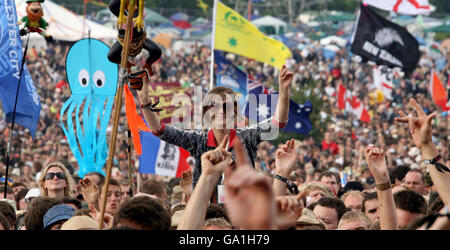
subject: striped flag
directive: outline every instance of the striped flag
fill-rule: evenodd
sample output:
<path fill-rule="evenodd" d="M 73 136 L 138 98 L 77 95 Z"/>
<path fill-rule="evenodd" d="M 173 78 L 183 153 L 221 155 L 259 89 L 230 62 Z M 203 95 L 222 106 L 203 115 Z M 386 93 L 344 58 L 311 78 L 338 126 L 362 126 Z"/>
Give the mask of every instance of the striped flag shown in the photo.
<path fill-rule="evenodd" d="M 435 71 L 433 71 L 430 83 L 430 88 L 429 90 L 433 101 L 436 105 L 440 106 L 443 110 L 444 111 L 450 110 L 450 109 L 447 105 L 448 98 L 446 90 Z"/>
<path fill-rule="evenodd" d="M 141 131 L 140 136 L 142 147 L 142 154 L 139 158 L 140 165 L 139 168 L 139 172 L 143 173 L 180 178 L 183 171 L 188 170 L 190 167 L 186 160 L 190 156 L 189 152 L 182 148 L 165 142 L 161 140 L 156 136 L 149 132 Z"/>
<path fill-rule="evenodd" d="M 360 120 L 367 123 L 370 123 L 370 116 L 366 108 L 359 98 L 353 95 L 352 95 L 351 91 L 347 90 L 345 86 L 343 84 L 339 84 L 338 86 L 337 101 L 337 107 L 340 109 L 345 109 L 345 110 L 354 114 Z"/>

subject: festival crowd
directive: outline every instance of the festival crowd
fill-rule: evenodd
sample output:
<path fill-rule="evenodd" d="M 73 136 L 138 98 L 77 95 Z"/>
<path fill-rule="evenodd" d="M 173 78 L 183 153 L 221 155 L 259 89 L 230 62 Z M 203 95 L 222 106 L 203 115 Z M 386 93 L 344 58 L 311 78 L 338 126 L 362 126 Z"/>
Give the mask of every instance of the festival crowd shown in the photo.
<path fill-rule="evenodd" d="M 227 58 L 258 82 L 270 88 L 279 88 L 280 81 L 289 82 L 291 95 L 301 91 L 306 84 L 314 83 L 314 90 L 309 94 L 321 98 L 322 110 L 312 110 L 320 114 L 318 123 L 328 123 L 320 138 L 307 135 L 301 140 L 292 140 L 276 145 L 271 141 L 263 141 L 255 146 L 256 156 L 250 160 L 246 155 L 247 141 L 233 140 L 231 152 L 225 142 L 231 135 L 215 141 L 214 147 L 202 153 L 200 160 L 194 157 L 187 158 L 191 169 L 183 173 L 182 179 L 138 173 L 138 158 L 133 151 L 129 166 L 127 126 L 124 106 L 120 116 L 114 161 L 105 201 L 102 195 L 105 176 L 99 173 L 88 173 L 84 179 L 77 176 L 78 165 L 70 149 L 60 125 L 60 109 L 70 95 L 65 73 L 65 57 L 70 46 L 56 43 L 49 43 L 47 48 L 38 50 L 33 48 L 28 52 L 27 65 L 41 99 L 42 108 L 36 134 L 33 139 L 28 130 L 16 125 L 14 132 L 3 118 L 0 122 L 0 176 L 5 177 L 7 143 L 12 132 L 12 138 L 7 190 L 2 179 L 0 190 L 0 230 L 50 230 L 109 229 L 153 229 L 157 230 L 180 229 L 253 229 L 344 230 L 415 229 L 420 228 L 449 229 L 450 175 L 444 168 L 450 168 L 448 116 L 442 116 L 442 110 L 431 101 L 428 89 L 434 60 L 424 52 L 413 74 L 408 78 L 394 74 L 392 100 L 377 98 L 372 76 L 372 66 L 348 60 L 348 50 L 344 47 L 331 59 L 325 58 L 318 43 L 310 42 L 314 45 L 303 51 L 293 49 L 293 58 L 286 63 L 287 71 L 283 72 L 266 64 L 229 54 Z M 192 45 L 179 50 L 165 49 L 159 61 L 153 65 L 154 74 L 149 80 L 155 82 L 179 82 L 194 101 L 201 102 L 194 94 L 195 87 L 202 87 L 203 97 L 209 90 L 210 49 L 206 46 Z M 337 108 L 337 85 L 342 82 L 364 103 L 371 117 L 370 123 L 361 122 L 355 117 Z M 438 73 L 443 82 L 447 82 L 450 74 L 450 53 L 446 53 L 446 67 Z M 436 160 L 440 164 L 427 164 L 424 160 L 431 160 L 439 154 L 442 158 Z M 225 189 L 225 203 L 216 198 Z M 145 57 L 138 56 L 136 65 L 143 65 Z M 201 166 L 201 171 L 194 177 L 196 165 Z M 102 216 L 102 203 L 106 205 Z"/>

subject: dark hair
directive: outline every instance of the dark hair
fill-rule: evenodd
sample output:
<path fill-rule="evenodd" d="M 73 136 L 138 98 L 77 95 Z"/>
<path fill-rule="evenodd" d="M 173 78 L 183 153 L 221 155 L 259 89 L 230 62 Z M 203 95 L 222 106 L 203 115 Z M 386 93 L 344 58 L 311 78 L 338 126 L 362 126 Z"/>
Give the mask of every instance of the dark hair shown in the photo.
<path fill-rule="evenodd" d="M 25 216 L 25 225 L 27 230 L 42 231 L 43 227 L 43 218 L 45 214 L 49 209 L 55 205 L 61 204 L 61 201 L 55 198 L 51 198 L 46 196 L 40 196 L 33 199 L 29 204 L 27 208 L 27 212 Z"/>
<path fill-rule="evenodd" d="M 16 182 L 12 184 L 11 187 L 12 188 L 20 186 L 26 187 L 24 188 L 28 189 L 28 187 L 22 182 Z"/>
<path fill-rule="evenodd" d="M 166 195 L 167 193 L 166 187 L 162 182 L 155 180 L 146 180 L 146 181 L 142 183 L 140 192 L 152 195 L 156 195 L 156 196 L 161 198 L 165 191 Z"/>
<path fill-rule="evenodd" d="M 345 205 L 342 201 L 336 198 L 327 197 L 323 197 L 317 201 L 317 205 L 319 205 L 325 207 L 333 208 L 335 209 L 337 214 L 338 220 L 338 222 L 341 218 L 348 210 Z"/>
<path fill-rule="evenodd" d="M 3 213 L 0 212 L 0 224 L 3 226 L 4 230 L 10 230 L 9 224 L 8 220 Z"/>
<path fill-rule="evenodd" d="M 427 205 L 425 199 L 418 193 L 414 191 L 410 190 L 403 190 L 394 194 L 394 199 L 396 208 L 402 209 L 412 213 L 417 213 L 426 214 L 427 210 Z"/>
<path fill-rule="evenodd" d="M 164 206 L 159 202 L 156 199 L 145 196 L 140 196 L 131 199 L 122 204 L 121 206 L 114 216 L 113 223 L 113 227 L 117 227 L 118 223 L 126 221 L 134 225 L 138 226 L 134 229 L 155 230 L 170 230 L 171 220 L 170 214 Z"/>
<path fill-rule="evenodd" d="M 17 210 L 20 210 L 20 205 L 19 207 L 20 200 L 24 198 L 28 192 L 30 190 L 26 189 L 23 189 L 19 191 L 15 197 L 16 205 Z"/>
<path fill-rule="evenodd" d="M 109 182 L 109 185 L 119 186 L 120 188 L 120 183 L 115 179 L 113 179 L 111 178 Z M 103 186 L 106 184 L 103 180 L 103 182 L 101 181 L 98 186 L 100 194 L 103 192 Z"/>
<path fill-rule="evenodd" d="M 0 213 L 2 213 L 7 219 L 9 224 L 9 228 L 11 226 L 14 226 L 16 219 L 16 215 L 15 210 L 8 202 L 4 201 L 0 201 Z"/>
<path fill-rule="evenodd" d="M 102 176 L 104 175 L 98 172 L 88 172 L 90 173 L 86 173 L 85 176 L 89 176 L 96 175 L 98 176 L 100 180 L 98 184 L 97 184 L 99 187 L 102 182 L 103 184 L 105 180 L 105 176 Z"/>
<path fill-rule="evenodd" d="M 397 179 L 400 181 L 402 181 L 407 173 L 410 169 L 410 167 L 405 165 L 400 165 L 396 167 L 392 170 L 392 171 L 390 175 L 391 184 L 395 184 L 395 180 Z"/>
<path fill-rule="evenodd" d="M 372 192 L 368 193 L 365 193 L 362 203 L 362 206 L 361 211 L 364 213 L 366 213 L 365 202 L 370 200 L 377 199 L 378 199 L 377 192 Z"/>
<path fill-rule="evenodd" d="M 419 169 L 410 169 L 406 174 L 410 173 L 408 172 L 412 172 L 419 173 L 421 175 L 421 179 L 424 184 L 425 182 L 425 174 Z"/>
<path fill-rule="evenodd" d="M 342 184 L 341 183 L 341 181 L 339 175 L 337 173 L 329 171 L 324 171 L 326 172 L 323 172 L 319 175 L 318 180 L 319 181 L 321 181 L 322 177 L 327 176 L 325 177 L 330 177 L 334 176 L 338 185 Z"/>
<path fill-rule="evenodd" d="M 224 218 L 227 222 L 231 223 L 230 219 L 228 217 L 226 210 L 223 205 L 219 204 L 211 203 L 208 207 L 206 213 L 205 220 L 212 218 Z"/>
<path fill-rule="evenodd" d="M 65 197 L 61 199 L 62 203 L 65 204 L 72 204 L 76 206 L 78 210 L 82 208 L 82 202 L 78 199 L 70 197 Z"/>

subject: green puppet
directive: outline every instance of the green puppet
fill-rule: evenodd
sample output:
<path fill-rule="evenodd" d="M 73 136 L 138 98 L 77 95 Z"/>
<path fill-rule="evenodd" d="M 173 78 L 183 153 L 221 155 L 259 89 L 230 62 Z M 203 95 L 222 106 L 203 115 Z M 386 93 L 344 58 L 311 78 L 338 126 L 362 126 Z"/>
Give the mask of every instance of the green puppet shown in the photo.
<path fill-rule="evenodd" d="M 25 35 L 31 32 L 37 32 L 45 38 L 47 42 L 51 42 L 53 39 L 52 35 L 46 33 L 45 30 L 49 24 L 43 18 L 43 9 L 41 4 L 46 0 L 26 0 L 27 6 L 26 8 L 27 16 L 25 16 L 20 20 L 18 21 L 18 25 L 25 23 L 24 27 L 20 31 L 21 36 Z"/>

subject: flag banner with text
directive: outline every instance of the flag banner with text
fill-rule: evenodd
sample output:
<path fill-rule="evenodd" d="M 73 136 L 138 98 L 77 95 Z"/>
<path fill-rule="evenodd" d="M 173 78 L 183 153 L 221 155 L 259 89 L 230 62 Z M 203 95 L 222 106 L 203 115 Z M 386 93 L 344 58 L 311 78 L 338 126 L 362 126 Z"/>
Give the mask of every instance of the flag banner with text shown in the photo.
<path fill-rule="evenodd" d="M 419 46 L 417 40 L 404 28 L 381 17 L 368 7 L 361 4 L 360 11 L 357 22 L 357 27 L 353 36 L 351 48 L 352 52 L 362 57 L 364 61 L 371 61 L 379 65 L 385 65 L 389 67 L 401 67 L 406 74 L 411 74 L 416 67 L 420 57 Z"/>
<path fill-rule="evenodd" d="M 262 62 L 267 63 L 279 69 L 283 66 L 288 58 L 292 57 L 292 53 L 289 48 L 279 41 L 265 35 L 255 26 L 237 12 L 220 2 L 217 2 L 217 10 L 215 28 L 214 49 L 221 50 L 244 56 Z"/>

